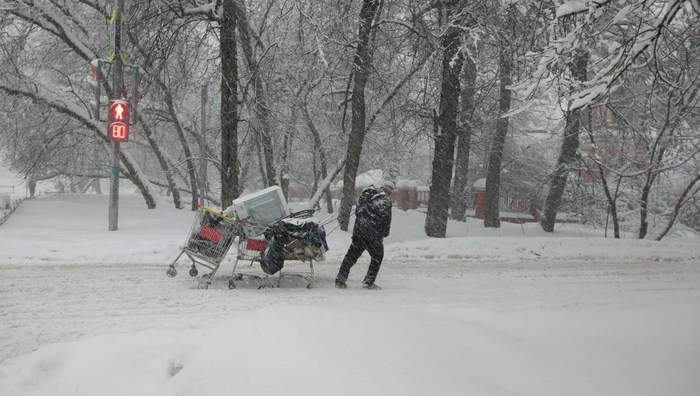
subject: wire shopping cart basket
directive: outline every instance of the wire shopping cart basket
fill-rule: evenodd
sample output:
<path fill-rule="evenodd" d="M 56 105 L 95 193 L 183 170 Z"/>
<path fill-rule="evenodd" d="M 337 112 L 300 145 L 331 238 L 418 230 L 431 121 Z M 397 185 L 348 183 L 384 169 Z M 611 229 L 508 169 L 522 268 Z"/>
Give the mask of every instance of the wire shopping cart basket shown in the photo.
<path fill-rule="evenodd" d="M 199 273 L 197 265 L 207 268 L 212 271 L 202 276 L 202 280 L 198 284 L 198 289 L 207 289 L 218 269 L 220 264 L 225 257 L 236 236 L 240 233 L 241 225 L 233 218 L 227 217 L 205 206 L 200 205 L 197 210 L 187 238 L 179 253 L 169 266 L 166 272 L 169 277 L 174 277 L 178 274 L 175 265 L 184 253 L 192 262 L 189 272 L 190 277 L 196 277 Z"/>
<path fill-rule="evenodd" d="M 314 270 L 314 262 L 322 261 L 326 258 L 324 254 L 328 247 L 325 239 L 326 235 L 324 227 L 327 222 L 309 218 L 315 210 L 303 210 L 265 226 L 245 221 L 241 223 L 238 242 L 236 259 L 229 283 L 230 290 L 236 288 L 236 282 L 247 282 L 254 280 L 259 289 L 269 286 L 280 287 L 283 278 L 294 277 L 304 280 L 308 289 L 313 288 Z M 283 266 L 287 261 L 296 261 L 308 264 L 306 269 L 297 265 L 294 269 Z M 259 268 L 253 268 L 255 263 L 259 263 Z"/>

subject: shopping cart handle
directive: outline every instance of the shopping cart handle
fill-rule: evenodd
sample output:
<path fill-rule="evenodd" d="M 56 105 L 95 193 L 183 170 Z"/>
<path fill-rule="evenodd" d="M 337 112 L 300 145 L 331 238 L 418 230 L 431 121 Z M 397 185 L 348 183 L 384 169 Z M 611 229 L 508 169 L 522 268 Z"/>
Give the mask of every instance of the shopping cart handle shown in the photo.
<path fill-rule="evenodd" d="M 315 213 L 317 209 L 305 209 L 300 211 L 291 213 L 287 218 L 294 218 L 298 219 L 307 218 L 311 217 Z"/>
<path fill-rule="evenodd" d="M 337 219 L 338 215 L 338 213 L 336 213 L 329 216 L 320 222 L 320 226 L 324 226 L 332 222 Z"/>
<path fill-rule="evenodd" d="M 223 215 L 220 211 L 217 211 L 213 209 L 203 205 L 198 205 L 198 207 L 197 208 L 201 210 L 217 217 L 226 221 L 230 221 L 236 219 L 234 218 Z"/>

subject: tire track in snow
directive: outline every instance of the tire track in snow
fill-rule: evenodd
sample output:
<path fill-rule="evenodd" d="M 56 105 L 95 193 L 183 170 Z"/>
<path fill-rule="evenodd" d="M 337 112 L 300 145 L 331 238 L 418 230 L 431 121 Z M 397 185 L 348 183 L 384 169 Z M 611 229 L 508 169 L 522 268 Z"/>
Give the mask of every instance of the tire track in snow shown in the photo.
<path fill-rule="evenodd" d="M 53 265 L 0 265 L 0 361 L 32 351 L 43 345 L 93 336 L 98 334 L 132 332 L 156 327 L 176 330 L 194 328 L 244 311 L 281 303 L 304 304 L 391 304 L 397 306 L 438 304 L 443 305 L 465 305 L 495 309 L 516 309 L 546 306 L 556 307 L 585 304 L 603 304 L 691 296 L 700 298 L 700 266 L 683 262 L 660 262 L 540 261 L 494 262 L 455 260 L 386 261 L 383 265 L 378 281 L 385 289 L 377 292 L 359 290 L 360 282 L 368 264 L 368 259 L 362 257 L 352 271 L 348 290 L 337 290 L 332 285 L 339 263 L 329 262 L 315 264 L 315 288 L 310 290 L 292 284 L 280 289 L 257 290 L 252 287 L 228 291 L 225 275 L 230 273 L 230 262 L 223 265 L 209 290 L 196 290 L 197 280 L 189 278 L 186 266 L 179 265 L 179 275 L 172 279 L 165 276 L 166 265 Z"/>

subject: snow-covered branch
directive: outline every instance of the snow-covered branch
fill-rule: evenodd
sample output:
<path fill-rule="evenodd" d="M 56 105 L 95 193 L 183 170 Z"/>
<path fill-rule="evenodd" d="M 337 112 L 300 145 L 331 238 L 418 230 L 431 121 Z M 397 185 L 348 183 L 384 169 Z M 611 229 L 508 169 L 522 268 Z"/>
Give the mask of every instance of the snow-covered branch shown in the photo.
<path fill-rule="evenodd" d="M 552 37 L 551 42 L 540 51 L 527 54 L 526 58 L 536 59 L 537 66 L 527 79 L 515 87 L 523 90 L 528 99 L 534 98 L 542 82 L 561 77 L 576 50 L 597 48 L 612 36 L 614 42 L 607 44 L 607 53 L 596 50 L 596 56 L 603 57 L 593 64 L 597 70 L 592 78 L 574 87 L 569 98 L 571 110 L 586 107 L 602 101 L 621 86 L 627 71 L 638 64 L 640 58 L 644 58 L 644 64 L 657 56 L 656 49 L 659 40 L 681 15 L 687 16 L 688 24 L 698 23 L 699 13 L 692 11 L 692 7 L 684 7 L 688 0 L 672 0 L 664 6 L 658 6 L 647 0 L 628 0 L 619 8 L 620 4 L 607 0 L 589 1 L 567 1 L 556 10 L 556 17 L 551 21 L 550 32 L 556 32 L 563 26 L 568 26 L 570 30 L 559 37 Z"/>
<path fill-rule="evenodd" d="M 89 61 L 97 57 L 95 52 L 90 47 L 80 36 L 75 30 L 76 28 L 57 11 L 46 7 L 44 2 L 29 1 L 10 2 L 18 5 L 18 8 L 10 10 L 10 13 L 24 20 L 37 26 L 61 39 L 64 43 L 70 47 L 82 58 Z"/>
<path fill-rule="evenodd" d="M 88 110 L 73 103 L 64 100 L 65 95 L 58 93 L 53 89 L 41 83 L 30 79 L 25 76 L 2 74 L 0 77 L 0 89 L 12 95 L 17 95 L 27 97 L 44 103 L 54 110 L 67 115 L 82 123 L 86 127 L 97 133 L 103 140 L 108 141 L 106 134 L 100 131 L 97 121 L 91 118 Z"/>
<path fill-rule="evenodd" d="M 346 160 L 344 156 L 336 165 L 336 166 L 328 175 L 325 180 L 320 183 L 313 197 L 310 199 L 308 207 L 309 209 L 313 209 L 317 205 L 323 194 L 330 186 L 331 183 L 344 167 Z"/>
<path fill-rule="evenodd" d="M 218 20 L 220 17 L 220 12 L 216 6 L 216 1 L 205 4 L 199 5 L 199 6 L 183 8 L 182 12 L 183 16 L 196 16 L 198 15 L 210 17 Z"/>
<path fill-rule="evenodd" d="M 0 90 L 12 95 L 16 95 L 30 98 L 37 101 L 44 103 L 55 111 L 69 116 L 80 123 L 106 143 L 110 143 L 106 133 L 106 128 L 100 128 L 99 122 L 91 118 L 88 110 L 75 104 L 64 100 L 64 96 L 54 90 L 53 88 L 32 80 L 25 76 L 1 74 L 0 77 Z M 120 152 L 122 162 L 130 179 L 141 188 L 144 196 L 149 195 L 152 190 L 133 156 L 128 149 L 123 148 Z"/>

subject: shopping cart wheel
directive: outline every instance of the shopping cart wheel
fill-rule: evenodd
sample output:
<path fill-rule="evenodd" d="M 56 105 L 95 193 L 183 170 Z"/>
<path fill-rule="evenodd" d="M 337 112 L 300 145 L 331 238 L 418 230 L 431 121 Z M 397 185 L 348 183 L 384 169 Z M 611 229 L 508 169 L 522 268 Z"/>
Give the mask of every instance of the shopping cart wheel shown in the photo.
<path fill-rule="evenodd" d="M 171 278 L 176 276 L 177 274 L 177 270 L 173 267 L 169 267 L 167 271 L 166 272 L 167 276 L 171 277 Z"/>
<path fill-rule="evenodd" d="M 208 289 L 209 285 L 209 282 L 202 282 L 198 283 L 198 289 Z"/>
<path fill-rule="evenodd" d="M 236 288 L 235 283 L 233 279 L 232 279 L 228 281 L 230 282 L 229 283 L 228 287 L 231 291 L 232 290 Z"/>
<path fill-rule="evenodd" d="M 196 267 L 192 266 L 189 271 L 189 276 L 192 277 L 196 277 L 198 275 L 198 271 Z"/>
<path fill-rule="evenodd" d="M 306 287 L 308 289 L 313 289 L 313 283 L 309 283 Z"/>

